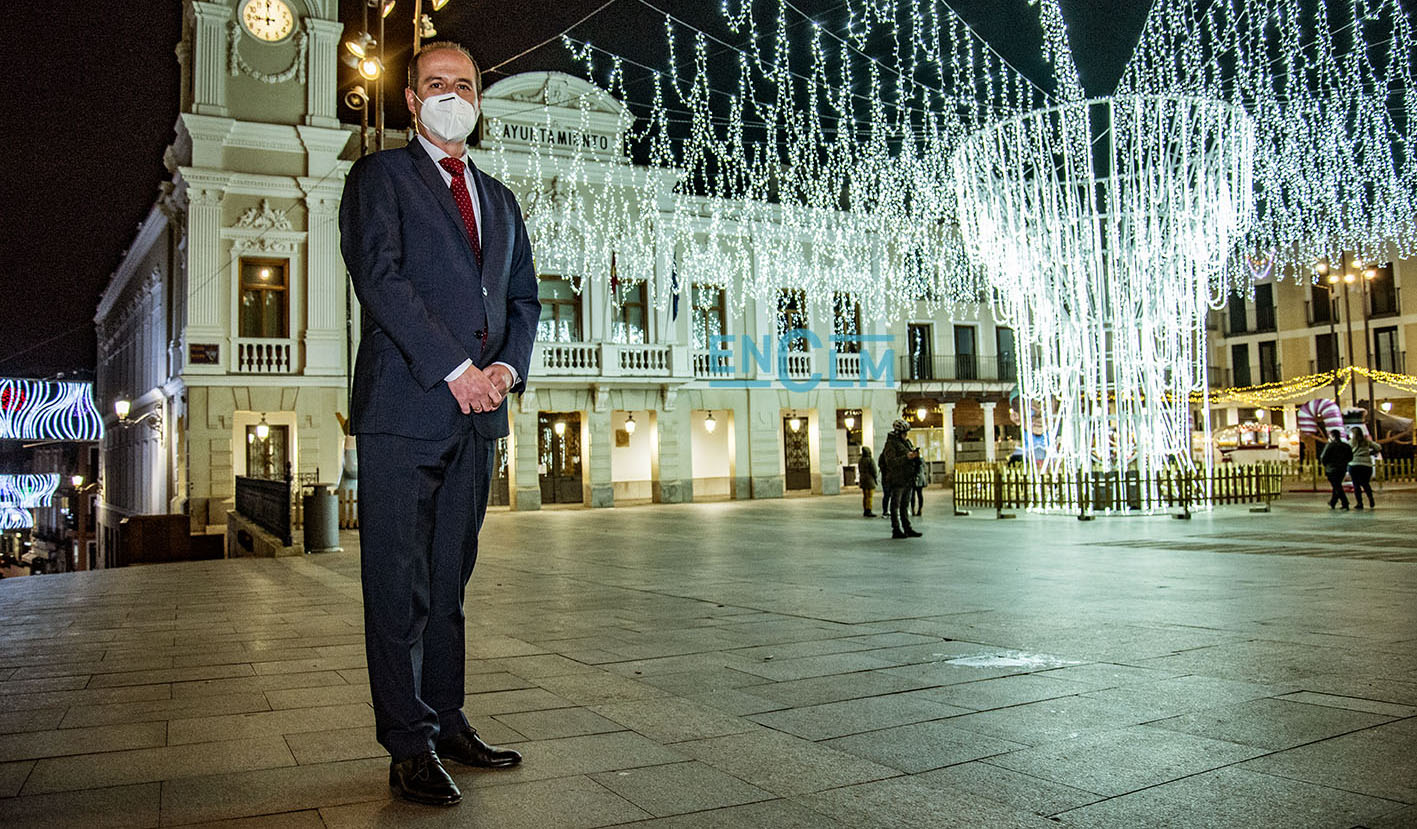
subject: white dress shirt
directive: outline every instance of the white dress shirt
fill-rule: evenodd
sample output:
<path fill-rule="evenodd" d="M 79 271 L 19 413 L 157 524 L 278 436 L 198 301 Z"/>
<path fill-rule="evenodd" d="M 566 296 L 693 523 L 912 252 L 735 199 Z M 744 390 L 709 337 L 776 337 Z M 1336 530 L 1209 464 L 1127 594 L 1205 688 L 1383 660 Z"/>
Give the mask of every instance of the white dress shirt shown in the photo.
<path fill-rule="evenodd" d="M 472 174 L 472 165 L 465 149 L 461 160 L 465 163 L 463 176 L 470 196 L 476 221 L 479 248 L 483 237 L 483 221 L 475 178 Z M 439 162 L 450 155 L 419 133 L 417 139 L 433 161 L 445 185 L 451 188 L 453 176 Z M 472 364 L 471 359 L 466 359 L 445 377 L 445 382 L 451 382 L 463 374 Z M 519 379 L 516 369 L 505 362 L 497 361 L 492 365 L 501 365 L 507 369 L 511 377 L 511 385 L 516 385 Z"/>

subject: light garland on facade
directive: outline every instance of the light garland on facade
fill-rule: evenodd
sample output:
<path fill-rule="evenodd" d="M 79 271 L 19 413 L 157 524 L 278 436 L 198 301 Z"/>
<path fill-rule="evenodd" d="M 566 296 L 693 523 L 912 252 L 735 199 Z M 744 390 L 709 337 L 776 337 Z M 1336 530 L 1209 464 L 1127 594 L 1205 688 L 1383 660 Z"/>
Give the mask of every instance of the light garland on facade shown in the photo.
<path fill-rule="evenodd" d="M 1417 376 L 1401 374 L 1359 366 L 1351 366 L 1274 383 L 1191 393 L 1191 401 L 1198 405 L 1274 408 L 1310 399 L 1320 391 L 1337 387 L 1334 397 L 1340 398 L 1358 375 L 1405 393 L 1417 395 Z"/>
<path fill-rule="evenodd" d="M 662 309 L 672 300 L 662 286 L 670 267 L 679 284 L 723 284 L 734 308 L 773 306 L 783 288 L 802 289 L 817 313 L 829 314 L 833 296 L 851 294 L 877 319 L 972 308 L 992 296 L 993 313 L 1041 357 L 1024 363 L 1022 394 L 1047 404 L 1050 463 L 1081 468 L 1155 467 L 1191 453 L 1186 401 L 1204 389 L 1204 308 L 1221 308 L 1231 293 L 1249 294 L 1260 273 L 1308 274 L 1307 264 L 1355 251 L 1364 261 L 1391 261 L 1417 251 L 1417 160 L 1406 102 L 1414 87 L 1412 26 L 1398 0 L 1347 2 L 1158 0 L 1113 96 L 1086 100 L 1058 0 L 1035 0 L 1054 91 L 1044 91 L 1007 64 L 945 4 L 912 0 L 844 0 L 844 23 L 827 27 L 786 0 L 721 0 L 730 43 L 664 12 L 665 64 L 652 68 L 567 36 L 564 41 L 591 80 L 641 115 L 624 126 L 621 153 L 535 151 L 528 186 L 547 193 L 546 208 L 529 220 L 545 270 L 604 280 L 613 257 L 624 280 L 660 280 L 651 296 Z M 1262 407 L 1309 385 L 1246 392 L 1234 400 Z"/>

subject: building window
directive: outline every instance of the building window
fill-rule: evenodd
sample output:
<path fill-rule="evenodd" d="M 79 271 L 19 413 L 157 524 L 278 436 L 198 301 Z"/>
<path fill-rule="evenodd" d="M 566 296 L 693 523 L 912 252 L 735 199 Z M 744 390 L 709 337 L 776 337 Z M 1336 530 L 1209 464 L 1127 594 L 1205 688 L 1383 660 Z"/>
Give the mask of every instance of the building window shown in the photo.
<path fill-rule="evenodd" d="M 978 370 L 976 332 L 973 326 L 955 325 L 954 329 L 955 351 L 955 379 L 969 380 L 978 379 Z"/>
<path fill-rule="evenodd" d="M 1335 333 L 1319 334 L 1315 337 L 1316 372 L 1326 372 L 1338 369 L 1339 357 L 1337 337 Z"/>
<path fill-rule="evenodd" d="M 1232 348 L 1231 366 L 1232 370 L 1232 385 L 1239 387 L 1246 387 L 1252 385 L 1250 368 L 1248 344 L 1234 344 Z"/>
<path fill-rule="evenodd" d="M 711 347 L 715 337 L 720 337 L 726 334 L 726 305 L 725 290 L 721 286 L 702 284 L 694 284 L 692 288 L 692 312 L 691 323 L 694 346 L 699 349 L 707 349 Z"/>
<path fill-rule="evenodd" d="M 611 341 L 623 344 L 643 344 L 648 342 L 648 316 L 647 283 L 642 281 L 629 283 L 622 281 L 615 290 L 613 300 L 619 304 L 613 311 Z"/>
<path fill-rule="evenodd" d="M 1238 334 L 1247 332 L 1248 328 L 1246 302 L 1244 297 L 1237 293 L 1231 293 L 1228 300 L 1228 308 L 1229 334 Z"/>
<path fill-rule="evenodd" d="M 286 262 L 282 260 L 244 259 L 240 261 L 240 291 L 239 336 L 243 338 L 261 338 L 284 339 L 289 337 L 289 306 Z"/>
<path fill-rule="evenodd" d="M 836 292 L 833 296 L 833 320 L 834 350 L 839 353 L 859 353 L 861 349 L 861 310 L 859 301 L 853 294 Z"/>
<path fill-rule="evenodd" d="M 578 342 L 582 341 L 581 300 L 571 280 L 558 276 L 541 276 L 539 280 L 538 293 L 541 306 L 541 312 L 538 328 L 538 340 L 549 342 Z"/>
<path fill-rule="evenodd" d="M 1403 356 L 1399 348 L 1398 337 L 1398 330 L 1396 326 L 1373 329 L 1374 343 L 1374 368 L 1384 371 L 1401 373 L 1405 371 Z"/>
<path fill-rule="evenodd" d="M 1273 285 L 1269 283 L 1255 285 L 1256 331 L 1276 331 L 1276 315 L 1273 294 Z"/>
<path fill-rule="evenodd" d="M 932 326 L 928 324 L 909 324 L 907 335 L 908 364 L 907 378 L 913 380 L 928 380 L 934 378 L 932 348 Z"/>
<path fill-rule="evenodd" d="M 1332 297 L 1329 289 L 1326 285 L 1316 284 L 1311 287 L 1311 295 L 1309 305 L 1309 325 L 1326 324 L 1336 321 Z"/>
<path fill-rule="evenodd" d="M 786 350 L 797 352 L 806 352 L 809 346 L 806 337 L 799 334 L 788 340 L 788 335 L 792 332 L 807 330 L 808 325 L 805 290 L 799 289 L 782 289 L 779 295 L 777 314 L 777 332 L 780 343 L 785 345 Z"/>
<path fill-rule="evenodd" d="M 1375 268 L 1376 274 L 1374 278 L 1367 281 L 1367 288 L 1370 300 L 1370 316 L 1376 317 L 1396 315 L 1400 312 L 1398 294 L 1393 274 L 1391 265 Z"/>
<path fill-rule="evenodd" d="M 1280 381 L 1280 369 L 1277 354 L 1277 341 L 1266 341 L 1258 343 L 1258 349 L 1260 380 L 1261 384 L 1275 383 Z"/>
<path fill-rule="evenodd" d="M 1017 382 L 1018 378 L 1015 333 L 1011 328 L 999 327 L 996 330 L 996 350 L 998 362 L 998 379 L 1007 382 Z"/>

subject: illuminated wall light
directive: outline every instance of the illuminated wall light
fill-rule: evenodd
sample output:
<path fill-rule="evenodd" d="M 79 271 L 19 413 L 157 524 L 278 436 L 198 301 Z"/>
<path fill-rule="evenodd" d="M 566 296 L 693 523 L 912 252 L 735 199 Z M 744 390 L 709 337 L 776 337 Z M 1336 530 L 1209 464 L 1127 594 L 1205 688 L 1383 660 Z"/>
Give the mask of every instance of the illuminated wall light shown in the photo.
<path fill-rule="evenodd" d="M 704 427 L 707 433 L 712 433 L 716 430 L 717 423 L 713 416 L 712 411 L 708 411 L 704 421 Z"/>
<path fill-rule="evenodd" d="M 566 423 L 562 420 L 557 420 L 553 425 L 553 430 L 558 437 L 563 436 L 566 430 Z"/>
<path fill-rule="evenodd" d="M 637 425 L 634 420 L 632 412 L 631 414 L 627 414 L 626 420 L 624 424 L 624 428 L 627 434 L 632 435 L 636 432 Z"/>
<path fill-rule="evenodd" d="M 846 429 L 850 430 L 854 428 L 856 421 L 855 416 L 847 415 L 843 421 Z"/>

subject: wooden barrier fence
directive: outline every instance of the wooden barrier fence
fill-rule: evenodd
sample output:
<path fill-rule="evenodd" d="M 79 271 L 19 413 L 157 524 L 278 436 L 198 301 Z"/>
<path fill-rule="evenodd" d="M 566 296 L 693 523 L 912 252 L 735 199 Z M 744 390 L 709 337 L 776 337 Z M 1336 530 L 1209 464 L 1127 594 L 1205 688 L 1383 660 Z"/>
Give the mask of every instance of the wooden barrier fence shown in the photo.
<path fill-rule="evenodd" d="M 1027 509 L 1077 513 L 1080 519 L 1100 513 L 1154 513 L 1176 509 L 1187 515 L 1194 506 L 1232 504 L 1260 504 L 1265 511 L 1282 493 L 1283 471 L 1275 464 L 1218 467 L 1208 474 L 1203 470 L 1167 469 L 1144 477 L 1136 472 L 1088 472 L 1034 473 L 1022 468 L 1001 466 L 955 472 L 953 493 L 956 514 L 964 514 L 968 508 L 994 509 L 999 517 L 1005 517 L 1004 510 Z"/>

